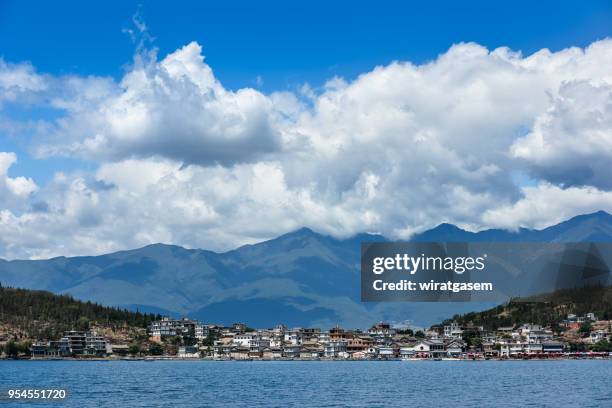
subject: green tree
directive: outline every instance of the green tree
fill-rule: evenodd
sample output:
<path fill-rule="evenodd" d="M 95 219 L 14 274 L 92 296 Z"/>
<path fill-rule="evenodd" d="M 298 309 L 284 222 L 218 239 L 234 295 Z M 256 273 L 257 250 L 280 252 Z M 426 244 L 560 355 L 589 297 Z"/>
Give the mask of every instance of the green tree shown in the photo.
<path fill-rule="evenodd" d="M 141 350 L 141 348 L 139 344 L 133 343 L 129 346 L 128 351 L 129 354 L 134 356 L 139 354 Z"/>
<path fill-rule="evenodd" d="M 19 353 L 19 348 L 18 344 L 14 340 L 10 340 L 5 344 L 4 349 L 5 354 L 10 358 L 14 358 L 18 357 Z"/>
<path fill-rule="evenodd" d="M 587 321 L 583 323 L 582 324 L 578 330 L 579 333 L 584 334 L 588 334 L 591 332 L 592 326 L 591 322 Z"/>
<path fill-rule="evenodd" d="M 473 347 L 477 349 L 481 349 L 482 345 L 482 340 L 480 336 L 470 333 L 464 333 L 462 337 L 468 348 Z"/>
<path fill-rule="evenodd" d="M 150 345 L 149 350 L 149 354 L 154 356 L 158 356 L 163 355 L 164 351 L 164 349 L 161 344 L 156 343 L 154 343 Z"/>
<path fill-rule="evenodd" d="M 88 318 L 84 316 L 82 316 L 78 318 L 78 319 L 75 326 L 77 331 L 85 331 L 89 330 L 90 326 L 90 322 Z"/>
<path fill-rule="evenodd" d="M 599 352 L 612 352 L 612 342 L 605 340 L 601 340 L 593 345 L 591 348 L 592 351 Z"/>

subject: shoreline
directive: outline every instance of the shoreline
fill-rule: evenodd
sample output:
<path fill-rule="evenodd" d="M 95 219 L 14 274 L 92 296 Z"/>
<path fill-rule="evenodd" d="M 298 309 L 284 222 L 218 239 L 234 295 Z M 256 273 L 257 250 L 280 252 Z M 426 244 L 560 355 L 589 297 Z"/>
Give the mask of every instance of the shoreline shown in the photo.
<path fill-rule="evenodd" d="M 0 358 L 0 363 L 4 361 L 24 361 L 37 362 L 60 361 L 87 362 L 146 362 L 169 361 L 189 361 L 193 362 L 198 361 L 223 362 L 399 362 L 438 362 L 442 361 L 465 362 L 501 362 L 534 361 L 572 361 L 589 360 L 612 361 L 612 355 L 606 356 L 594 356 L 572 357 L 563 356 L 544 358 L 535 357 L 519 358 L 490 358 L 486 359 L 482 358 L 475 359 L 469 358 L 400 358 L 378 359 L 328 359 L 324 358 L 316 359 L 294 359 L 290 358 L 268 359 L 230 359 L 196 358 L 160 357 L 124 358 L 103 357 L 93 358 L 5 358 Z"/>

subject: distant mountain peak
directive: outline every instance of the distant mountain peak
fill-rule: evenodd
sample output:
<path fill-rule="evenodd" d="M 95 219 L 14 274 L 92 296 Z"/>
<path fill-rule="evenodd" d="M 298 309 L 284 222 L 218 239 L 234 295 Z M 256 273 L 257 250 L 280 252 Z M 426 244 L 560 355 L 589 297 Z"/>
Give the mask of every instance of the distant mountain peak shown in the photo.
<path fill-rule="evenodd" d="M 611 220 L 612 222 L 612 215 L 604 210 L 600 210 L 595 212 L 586 214 L 578 215 L 573 217 L 566 221 L 565 222 L 579 221 L 586 220 L 594 219 L 601 220 Z"/>
<path fill-rule="evenodd" d="M 446 222 L 442 223 L 441 223 L 432 229 L 430 230 L 445 231 L 466 231 L 461 228 L 453 224 Z"/>
<path fill-rule="evenodd" d="M 386 241 L 382 235 L 360 233 L 347 238 L 328 236 L 304 227 L 272 239 L 225 252 L 215 252 L 160 243 L 148 245 L 142 248 L 102 255 L 44 260 L 0 262 L 0 280 L 3 285 L 49 290 L 58 293 L 70 293 L 77 298 L 122 307 L 137 305 L 139 309 L 220 321 L 234 321 L 243 320 L 264 326 L 271 325 L 281 320 L 290 325 L 311 325 L 322 326 L 339 323 L 346 326 L 360 327 L 363 322 L 372 322 L 382 318 L 402 320 L 412 318 L 420 324 L 430 323 L 439 316 L 468 311 L 469 304 L 446 306 L 440 303 L 437 310 L 432 305 L 420 306 L 411 304 L 402 309 L 384 310 L 359 302 L 359 287 L 360 243 Z M 470 232 L 445 222 L 411 238 L 416 242 L 612 242 L 612 216 L 604 210 L 579 216 L 542 230 L 522 229 L 512 232 L 499 229 Z"/>
<path fill-rule="evenodd" d="M 285 235 L 320 235 L 313 230 L 307 227 L 302 227 L 298 229 L 291 232 Z"/>

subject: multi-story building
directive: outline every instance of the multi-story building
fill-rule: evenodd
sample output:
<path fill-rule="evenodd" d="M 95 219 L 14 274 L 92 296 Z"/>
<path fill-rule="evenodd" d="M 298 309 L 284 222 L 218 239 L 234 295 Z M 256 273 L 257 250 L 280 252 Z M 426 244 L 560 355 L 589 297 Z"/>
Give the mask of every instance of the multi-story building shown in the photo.
<path fill-rule="evenodd" d="M 286 331 L 285 331 L 284 335 L 284 339 L 283 339 L 285 344 L 296 345 L 301 345 L 304 341 L 304 335 L 302 331 L 302 329 L 294 329 Z"/>
<path fill-rule="evenodd" d="M 463 331 L 460 326 L 458 322 L 454 321 L 448 325 L 444 325 L 444 337 L 449 338 L 461 338 L 463 333 Z"/>
<path fill-rule="evenodd" d="M 243 323 L 234 323 L 232 326 L 232 330 L 237 333 L 244 333 L 246 330 L 247 329 L 247 325 Z"/>
<path fill-rule="evenodd" d="M 250 347 L 253 340 L 259 337 L 256 333 L 239 333 L 234 336 L 234 341 L 233 339 L 234 344 L 235 344 L 242 347 Z"/>
<path fill-rule="evenodd" d="M 395 330 L 391 328 L 390 324 L 386 323 L 380 322 L 371 327 L 366 334 L 377 344 L 382 345 L 388 345 L 391 341 L 396 332 Z M 347 339 L 351 339 L 348 336 Z"/>
<path fill-rule="evenodd" d="M 195 333 L 196 327 L 200 324 L 197 321 L 189 319 L 185 317 L 177 320 L 164 317 L 162 319 L 151 323 L 149 327 L 149 331 L 151 336 L 157 339 L 161 339 L 165 337 L 169 337 L 186 334 L 190 332 Z"/>
<path fill-rule="evenodd" d="M 336 342 L 345 341 L 345 343 L 348 339 L 353 337 L 353 333 L 346 331 L 340 327 L 338 326 L 337 326 L 329 330 L 329 341 L 332 342 Z"/>
<path fill-rule="evenodd" d="M 31 350 L 33 357 L 61 357 L 87 355 L 96 356 L 104 356 L 110 353 L 111 351 L 105 338 L 92 331 L 85 332 L 81 331 L 67 331 L 59 341 L 50 341 L 46 343 L 36 343 L 32 346 Z"/>
<path fill-rule="evenodd" d="M 110 351 L 108 348 L 108 344 L 105 338 L 101 336 L 99 336 L 94 332 L 87 332 L 85 338 L 85 348 L 84 353 L 88 355 L 103 356 L 110 353 Z"/>
<path fill-rule="evenodd" d="M 351 353 L 360 352 L 364 352 L 372 345 L 374 341 L 370 337 L 364 336 L 356 336 L 347 340 L 347 352 Z"/>
<path fill-rule="evenodd" d="M 324 351 L 324 356 L 327 358 L 344 358 L 348 357 L 347 346 L 347 342 L 344 340 L 340 340 L 338 341 L 331 341 L 325 346 Z"/>

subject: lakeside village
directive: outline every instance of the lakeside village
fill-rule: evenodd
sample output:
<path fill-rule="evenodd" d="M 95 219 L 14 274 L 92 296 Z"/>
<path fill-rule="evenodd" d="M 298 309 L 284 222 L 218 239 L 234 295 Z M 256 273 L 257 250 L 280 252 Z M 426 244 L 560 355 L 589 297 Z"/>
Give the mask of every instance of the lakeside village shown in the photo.
<path fill-rule="evenodd" d="M 469 360 L 488 359 L 612 358 L 612 320 L 598 320 L 592 312 L 583 316 L 569 315 L 559 326 L 563 333 L 555 335 L 551 329 L 533 324 L 524 324 L 513 327 L 500 327 L 493 331 L 487 331 L 481 326 L 468 325 L 462 326 L 456 322 L 433 326 L 428 330 L 413 330 L 405 328 L 395 328 L 385 323 L 374 324 L 368 331 L 347 330 L 337 327 L 327 330 L 312 328 L 289 328 L 279 325 L 271 329 L 253 330 L 240 322 L 229 327 L 202 323 L 187 318 L 177 319 L 164 318 L 152 322 L 146 331 L 148 348 L 126 342 L 122 344 L 97 334 L 95 329 L 84 331 L 68 331 L 59 341 L 37 342 L 30 346 L 29 358 L 36 359 L 94 358 L 117 359 L 200 359 L 223 360 L 380 360 L 465 359 Z"/>

